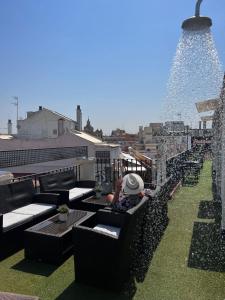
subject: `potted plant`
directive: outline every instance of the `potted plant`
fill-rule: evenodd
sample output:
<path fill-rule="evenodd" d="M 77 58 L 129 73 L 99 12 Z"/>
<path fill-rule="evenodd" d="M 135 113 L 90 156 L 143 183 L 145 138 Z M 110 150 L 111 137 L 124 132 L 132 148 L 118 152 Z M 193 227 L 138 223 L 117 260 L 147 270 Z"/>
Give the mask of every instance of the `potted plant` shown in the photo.
<path fill-rule="evenodd" d="M 97 199 L 101 198 L 102 188 L 100 184 L 97 184 L 95 188 L 95 196 Z"/>
<path fill-rule="evenodd" d="M 63 222 L 66 222 L 68 216 L 69 210 L 67 206 L 61 206 L 61 208 L 60 206 L 58 210 L 59 214 L 59 220 Z"/>

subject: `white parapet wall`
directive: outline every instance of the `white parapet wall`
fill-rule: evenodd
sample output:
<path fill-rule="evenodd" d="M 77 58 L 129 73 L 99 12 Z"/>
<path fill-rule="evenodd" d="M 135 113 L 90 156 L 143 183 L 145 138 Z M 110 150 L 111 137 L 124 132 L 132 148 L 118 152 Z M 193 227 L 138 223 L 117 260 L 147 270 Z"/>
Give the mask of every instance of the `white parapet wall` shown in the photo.
<path fill-rule="evenodd" d="M 80 180 L 95 180 L 95 166 L 96 162 L 95 158 L 87 158 L 89 159 L 77 160 L 76 159 L 75 164 L 80 166 Z"/>
<path fill-rule="evenodd" d="M 53 161 L 49 161 L 40 163 L 23 165 L 5 168 L 1 170 L 12 172 L 10 173 L 17 174 L 37 174 L 65 168 L 69 168 L 75 166 L 76 166 L 76 161 L 73 157 L 69 159 L 57 160 Z"/>

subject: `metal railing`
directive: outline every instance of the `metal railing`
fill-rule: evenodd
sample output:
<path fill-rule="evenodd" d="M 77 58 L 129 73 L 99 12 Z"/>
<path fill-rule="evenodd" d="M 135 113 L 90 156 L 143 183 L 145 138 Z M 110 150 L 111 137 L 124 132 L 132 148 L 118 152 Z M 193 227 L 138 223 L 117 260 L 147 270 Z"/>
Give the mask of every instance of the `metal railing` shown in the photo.
<path fill-rule="evenodd" d="M 152 181 L 152 170 L 151 166 L 145 166 L 147 165 L 134 159 L 129 160 L 125 159 L 112 159 L 114 160 L 106 159 L 97 159 L 96 162 L 96 172 L 95 176 L 96 180 L 97 181 L 101 183 L 105 182 L 109 182 L 112 183 L 112 186 L 115 187 L 115 183 L 118 178 L 123 176 L 129 173 L 136 173 L 140 175 L 144 181 L 144 182 L 148 182 L 150 185 Z"/>
<path fill-rule="evenodd" d="M 106 159 L 97 159 L 96 161 L 94 175 L 95 180 L 101 183 L 110 183 L 114 189 L 116 181 L 119 177 L 123 176 L 129 173 L 136 173 L 140 175 L 143 179 L 143 180 L 149 184 L 151 184 L 152 180 L 152 171 L 150 167 L 148 168 L 142 163 L 140 163 L 135 160 L 113 159 L 114 160 Z M 12 181 L 13 182 L 29 179 L 32 179 L 34 186 L 37 191 L 39 190 L 39 177 L 43 175 L 50 174 L 54 174 L 64 172 L 68 170 L 74 170 L 75 175 L 78 181 L 80 179 L 82 165 L 76 165 L 74 166 L 57 169 L 54 169 L 49 171 L 22 176 L 13 178 Z"/>
<path fill-rule="evenodd" d="M 94 174 L 90 174 L 90 178 L 95 178 L 96 181 L 100 183 L 109 183 L 112 185 L 112 189 L 114 189 L 116 180 L 120 177 L 125 175 L 128 173 L 136 173 L 140 175 L 145 183 L 150 187 L 153 186 L 152 167 L 147 165 L 134 159 L 112 159 L 114 160 L 106 159 L 96 159 Z M 182 178 L 183 169 L 184 162 L 194 156 L 196 160 L 204 156 L 204 151 L 203 147 L 198 147 L 198 146 L 183 152 L 167 160 L 167 178 L 171 178 L 174 185 Z M 12 181 L 19 181 L 27 179 L 32 179 L 36 190 L 40 189 L 39 188 L 39 177 L 46 174 L 53 174 L 67 171 L 73 169 L 78 181 L 81 177 L 81 171 L 82 165 L 76 165 L 72 166 L 48 171 L 40 173 L 37 173 L 19 177 L 15 177 Z"/>

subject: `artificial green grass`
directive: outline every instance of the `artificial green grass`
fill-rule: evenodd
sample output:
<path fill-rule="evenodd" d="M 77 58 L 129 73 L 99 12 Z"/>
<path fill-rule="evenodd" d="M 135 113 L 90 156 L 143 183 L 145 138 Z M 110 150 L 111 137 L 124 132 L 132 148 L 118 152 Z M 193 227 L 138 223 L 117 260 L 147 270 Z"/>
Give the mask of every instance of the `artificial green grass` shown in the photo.
<path fill-rule="evenodd" d="M 225 300 L 225 273 L 212 272 L 188 268 L 187 263 L 191 241 L 193 225 L 197 218 L 199 202 L 203 200 L 211 200 L 211 163 L 207 161 L 204 165 L 199 184 L 193 187 L 182 187 L 176 194 L 174 199 L 169 202 L 169 215 L 170 221 L 168 226 L 159 246 L 156 251 L 149 270 L 145 280 L 142 284 L 137 284 L 137 291 L 133 300 L 219 300 Z M 107 299 L 112 300 L 116 299 L 121 300 L 127 297 L 120 295 L 74 283 L 74 272 L 73 257 L 71 257 L 58 267 L 42 263 L 28 261 L 24 260 L 24 253 L 21 251 L 14 255 L 0 262 L 0 272 L 1 276 L 0 285 L 0 291 L 6 291 L 39 296 L 41 300 L 68 300 L 72 299 L 85 300 L 100 300 Z"/>
<path fill-rule="evenodd" d="M 199 203 L 202 200 L 212 200 L 211 187 L 211 161 L 206 161 L 200 179 L 199 184 L 193 187 L 183 187 L 176 193 L 175 197 L 169 204 L 169 213 L 170 223 L 157 250 L 144 283 L 139 286 L 134 299 L 170 300 L 225 300 L 225 273 L 212 272 L 188 268 L 187 264 L 192 235 L 193 225 L 195 221 L 205 221 L 209 222 L 209 220 L 201 220 L 197 218 Z"/>

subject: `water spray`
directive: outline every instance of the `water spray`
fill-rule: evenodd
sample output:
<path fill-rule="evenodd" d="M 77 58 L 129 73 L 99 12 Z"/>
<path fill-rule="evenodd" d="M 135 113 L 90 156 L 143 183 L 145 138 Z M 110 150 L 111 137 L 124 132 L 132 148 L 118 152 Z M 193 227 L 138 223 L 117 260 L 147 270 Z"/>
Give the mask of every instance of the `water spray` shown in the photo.
<path fill-rule="evenodd" d="M 197 31 L 207 29 L 211 27 L 212 25 L 212 21 L 209 17 L 201 16 L 200 15 L 200 6 L 203 0 L 197 0 L 195 8 L 195 16 L 189 18 L 185 20 L 184 21 L 182 24 L 182 29 L 186 30 L 187 31 Z"/>

